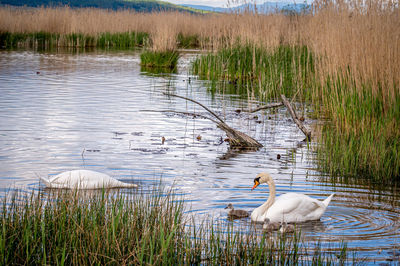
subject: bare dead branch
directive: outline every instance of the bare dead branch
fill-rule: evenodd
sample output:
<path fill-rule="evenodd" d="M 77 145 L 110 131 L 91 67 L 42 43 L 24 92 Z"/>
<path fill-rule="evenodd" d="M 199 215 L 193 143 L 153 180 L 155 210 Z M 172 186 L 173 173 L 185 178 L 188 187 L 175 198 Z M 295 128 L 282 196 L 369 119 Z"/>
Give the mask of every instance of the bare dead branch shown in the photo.
<path fill-rule="evenodd" d="M 292 118 L 301 131 L 305 134 L 308 140 L 311 140 L 311 131 L 305 127 L 301 121 L 299 119 L 295 111 L 285 96 L 282 93 L 281 98 L 283 103 L 287 108 L 292 117 Z"/>

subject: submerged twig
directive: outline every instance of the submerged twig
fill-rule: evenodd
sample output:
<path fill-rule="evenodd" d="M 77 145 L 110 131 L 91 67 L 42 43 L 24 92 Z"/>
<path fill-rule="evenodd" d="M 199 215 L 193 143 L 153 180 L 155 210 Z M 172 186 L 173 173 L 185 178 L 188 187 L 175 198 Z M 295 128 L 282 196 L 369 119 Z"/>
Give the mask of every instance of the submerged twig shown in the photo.
<path fill-rule="evenodd" d="M 307 139 L 307 140 L 311 140 L 311 131 L 305 127 L 301 121 L 299 119 L 295 111 L 285 96 L 282 93 L 281 97 L 283 104 L 288 108 L 290 115 L 291 113 L 292 118 L 301 131 L 306 135 Z"/>

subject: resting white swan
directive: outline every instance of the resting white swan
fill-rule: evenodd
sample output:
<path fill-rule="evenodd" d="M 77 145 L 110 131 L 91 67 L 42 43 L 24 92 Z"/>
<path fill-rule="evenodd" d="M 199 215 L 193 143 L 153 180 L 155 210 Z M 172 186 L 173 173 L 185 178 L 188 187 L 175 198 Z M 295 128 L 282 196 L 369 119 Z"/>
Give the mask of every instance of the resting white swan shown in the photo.
<path fill-rule="evenodd" d="M 288 223 L 297 222 L 301 222 L 313 220 L 318 220 L 323 215 L 334 194 L 331 195 L 323 201 L 320 201 L 303 194 L 293 193 L 289 193 L 281 195 L 275 199 L 275 184 L 271 176 L 267 173 L 260 173 L 254 180 L 254 185 L 252 190 L 261 184 L 266 183 L 269 185 L 270 193 L 268 200 L 263 204 L 252 212 L 251 217 L 252 222 L 263 223 L 266 217 L 272 222 L 284 222 Z"/>
<path fill-rule="evenodd" d="M 138 186 L 136 184 L 126 183 L 117 180 L 105 174 L 93 171 L 87 170 L 74 170 L 72 171 L 67 171 L 57 175 L 49 179 L 47 179 L 40 177 L 47 187 L 51 188 L 84 189 L 90 189 L 113 188 L 133 188 Z"/>

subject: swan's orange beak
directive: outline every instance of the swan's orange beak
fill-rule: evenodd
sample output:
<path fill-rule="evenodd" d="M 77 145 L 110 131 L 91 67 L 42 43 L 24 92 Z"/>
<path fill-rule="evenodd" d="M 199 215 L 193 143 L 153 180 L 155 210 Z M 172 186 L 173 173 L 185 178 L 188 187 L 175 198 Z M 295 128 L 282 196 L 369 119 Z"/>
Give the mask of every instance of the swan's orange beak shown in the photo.
<path fill-rule="evenodd" d="M 254 185 L 251 190 L 253 191 L 256 187 L 260 184 L 259 181 L 254 181 Z"/>

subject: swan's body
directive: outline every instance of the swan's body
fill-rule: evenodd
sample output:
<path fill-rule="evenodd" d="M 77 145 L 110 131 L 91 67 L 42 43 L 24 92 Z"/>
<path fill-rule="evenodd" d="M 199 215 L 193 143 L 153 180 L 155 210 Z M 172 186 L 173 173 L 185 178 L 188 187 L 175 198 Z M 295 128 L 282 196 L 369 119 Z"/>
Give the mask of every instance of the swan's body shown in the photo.
<path fill-rule="evenodd" d="M 229 217 L 235 219 L 240 218 L 244 218 L 249 216 L 249 213 L 247 211 L 243 210 L 235 210 L 232 204 L 231 203 L 224 209 L 230 209 L 229 213 L 228 214 Z"/>
<path fill-rule="evenodd" d="M 50 188 L 69 189 L 90 189 L 113 188 L 130 188 L 137 187 L 137 184 L 125 183 L 117 180 L 105 174 L 93 171 L 87 170 L 75 170 L 71 171 L 67 171 L 57 175 L 49 179 L 41 178 L 45 185 Z"/>
<path fill-rule="evenodd" d="M 268 200 L 263 204 L 254 210 L 251 215 L 252 222 L 264 223 L 265 218 L 268 218 L 272 222 L 276 222 L 280 223 L 284 222 L 288 223 L 299 222 L 303 222 L 313 220 L 319 220 L 325 211 L 331 200 L 334 194 L 331 195 L 323 201 L 311 198 L 307 195 L 296 193 L 287 193 L 275 198 L 275 184 L 271 176 L 267 173 L 261 173 L 254 180 L 254 184 L 253 189 L 257 187 L 259 184 L 266 183 L 269 185 L 270 193 Z"/>

